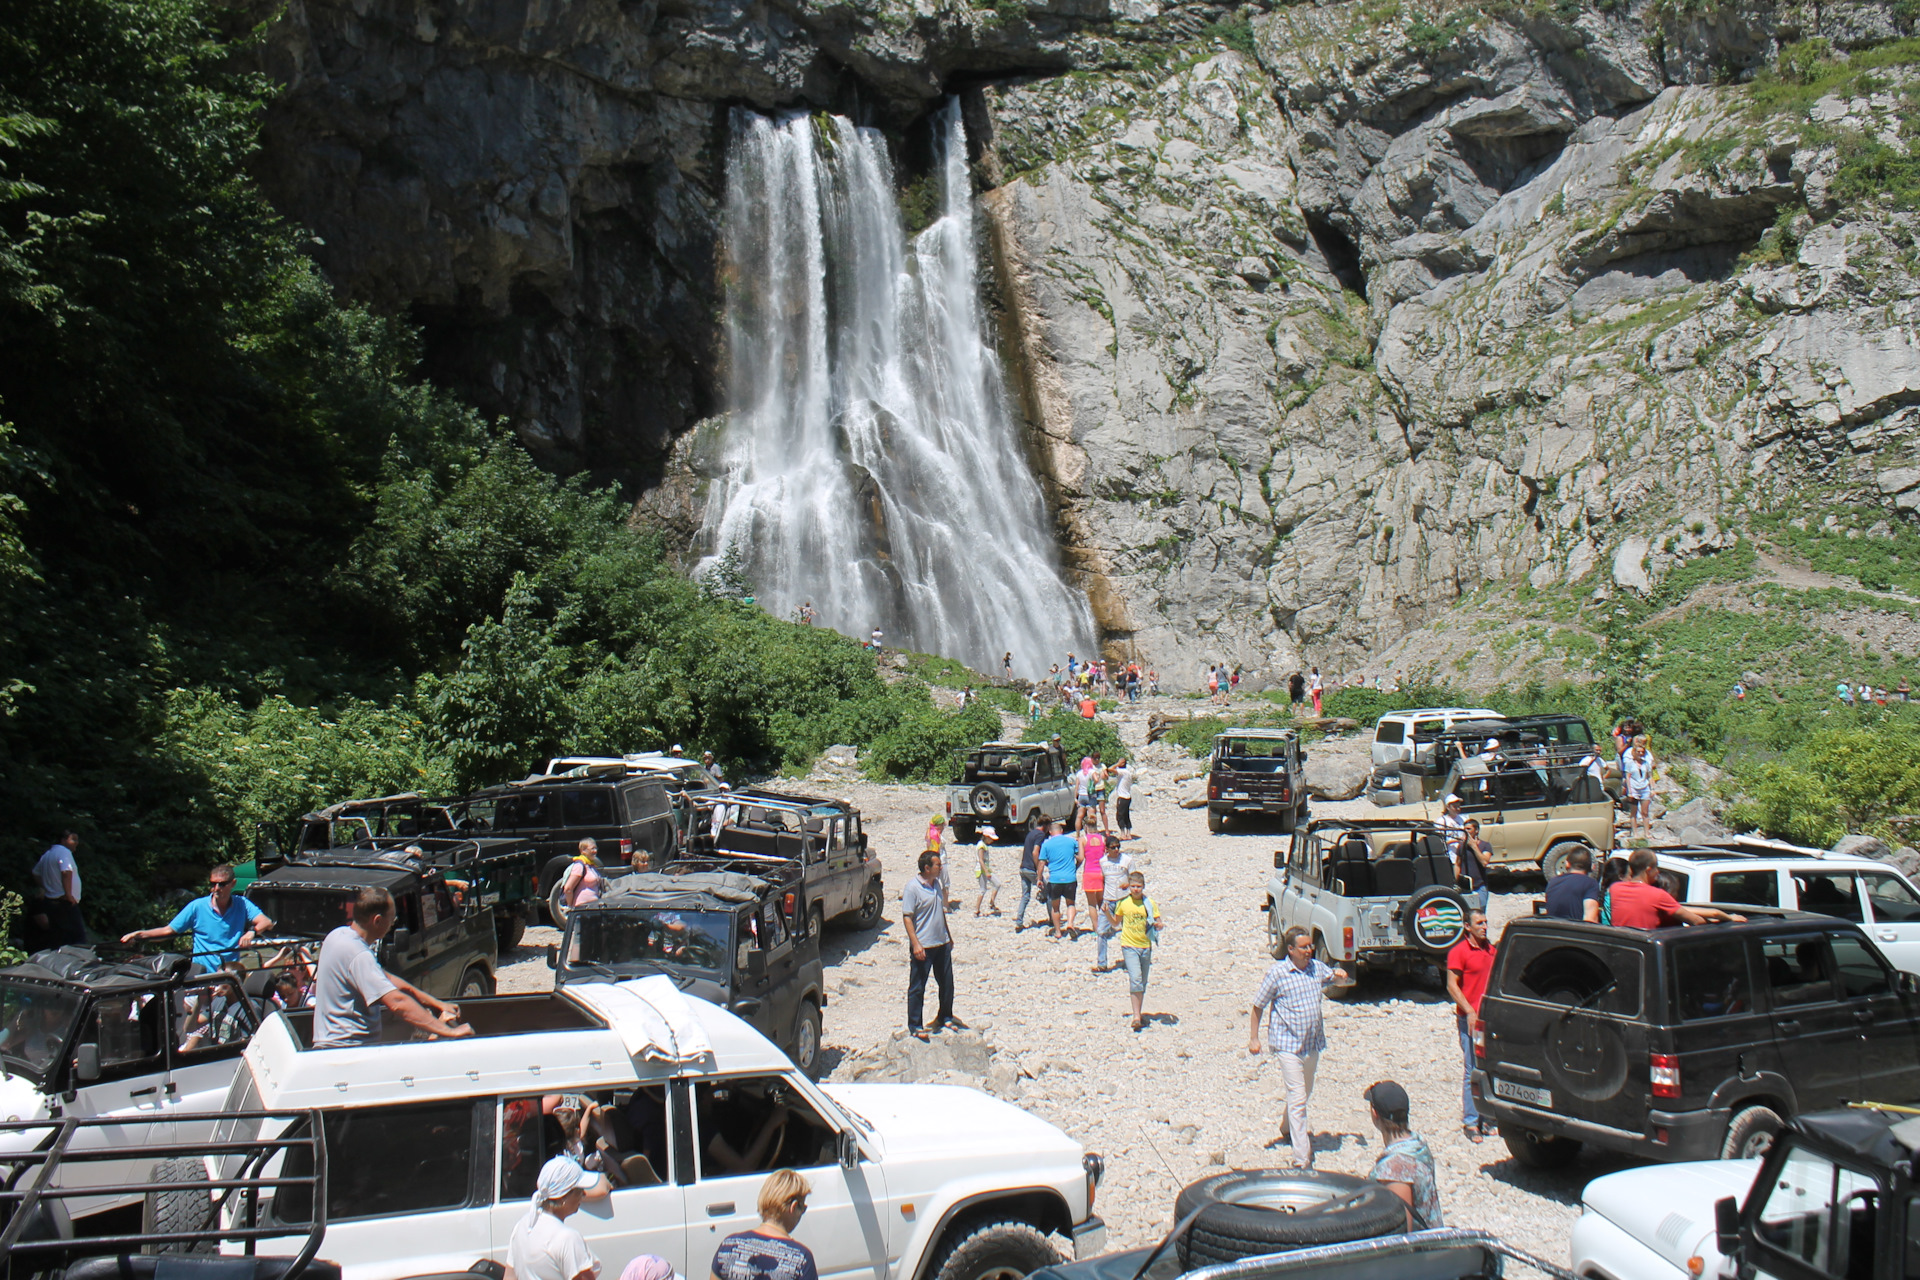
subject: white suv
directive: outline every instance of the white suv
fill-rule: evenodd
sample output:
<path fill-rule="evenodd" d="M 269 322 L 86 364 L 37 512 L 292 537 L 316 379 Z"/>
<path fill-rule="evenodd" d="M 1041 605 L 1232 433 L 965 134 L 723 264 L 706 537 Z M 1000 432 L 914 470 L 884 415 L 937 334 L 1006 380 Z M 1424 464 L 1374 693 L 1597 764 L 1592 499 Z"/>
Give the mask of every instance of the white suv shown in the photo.
<path fill-rule="evenodd" d="M 1765 839 L 1739 838 L 1730 841 L 1655 850 L 1661 869 L 1683 879 L 1677 898 L 1683 902 L 1747 905 L 1814 912 L 1858 923 L 1894 968 L 1920 974 L 1920 891 L 1895 867 L 1867 857 L 1834 854 Z"/>
<path fill-rule="evenodd" d="M 881 1276 L 905 1280 L 973 1280 L 1028 1273 L 1059 1258 L 1049 1236 L 1065 1237 L 1082 1257 L 1104 1247 L 1105 1227 L 1091 1212 L 1102 1161 L 1046 1121 L 970 1088 L 920 1085 L 817 1085 L 761 1034 L 727 1011 L 682 996 L 664 976 L 617 984 L 569 984 L 560 992 L 462 1001 L 474 1038 L 315 1051 L 309 1047 L 310 1013 L 279 1014 L 256 1033 L 228 1104 L 232 1111 L 314 1109 L 324 1112 L 326 1177 L 324 1256 L 343 1264 L 345 1280 L 382 1280 L 464 1270 L 478 1258 L 504 1259 L 513 1227 L 526 1213 L 538 1171 L 561 1141 L 547 1101 L 575 1093 L 600 1106 L 618 1186 L 570 1219 L 613 1277 L 637 1254 L 661 1255 L 683 1275 L 704 1276 L 723 1237 L 756 1226 L 759 1185 L 774 1168 L 795 1167 L 813 1186 L 798 1238 L 813 1249 L 822 1279 Z M 313 1219 L 312 1192 L 291 1186 L 262 1215 L 288 1236 L 259 1243 L 262 1253 L 294 1253 Z M 310 1156 L 289 1155 L 282 1173 L 305 1176 Z M 185 1185 L 155 1198 L 205 1196 Z M 168 1203 L 155 1216 L 180 1221 L 179 1204 Z"/>
<path fill-rule="evenodd" d="M 1369 797 L 1381 804 L 1399 804 L 1402 798 L 1398 774 L 1399 763 L 1413 758 L 1415 735 L 1431 738 L 1435 733 L 1451 729 L 1456 723 L 1480 719 L 1500 719 L 1499 713 L 1485 708 L 1449 708 L 1416 709 L 1383 714 L 1377 723 L 1371 751 L 1372 771 L 1368 788 Z"/>

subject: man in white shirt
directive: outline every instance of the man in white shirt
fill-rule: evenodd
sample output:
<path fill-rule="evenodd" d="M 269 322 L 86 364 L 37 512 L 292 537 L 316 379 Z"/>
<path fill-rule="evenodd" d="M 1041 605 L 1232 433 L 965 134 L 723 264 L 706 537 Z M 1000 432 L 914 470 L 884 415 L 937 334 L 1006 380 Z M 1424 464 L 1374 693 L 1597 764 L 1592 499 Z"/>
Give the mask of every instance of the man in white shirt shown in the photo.
<path fill-rule="evenodd" d="M 1131 804 L 1133 797 L 1134 772 L 1128 758 L 1123 756 L 1113 768 L 1112 775 L 1115 782 L 1114 794 L 1116 823 L 1119 830 L 1119 840 L 1135 840 L 1131 824 Z"/>
<path fill-rule="evenodd" d="M 415 1028 L 437 1037 L 458 1038 L 473 1035 L 471 1027 L 460 1023 L 458 1006 L 438 999 L 380 968 L 374 949 L 392 928 L 395 911 L 394 901 L 386 889 L 362 888 L 355 902 L 352 923 L 333 930 L 322 943 L 317 963 L 312 1040 L 314 1049 L 342 1048 L 367 1043 L 380 1033 L 383 1008 Z"/>
<path fill-rule="evenodd" d="M 582 1169 L 570 1156 L 557 1155 L 549 1159 L 540 1172 L 530 1210 L 512 1230 L 507 1260 L 513 1280 L 594 1280 L 602 1267 L 579 1232 L 565 1221 L 579 1209 L 583 1200 L 601 1188 L 602 1174 Z"/>
<path fill-rule="evenodd" d="M 42 900 L 34 916 L 34 923 L 41 928 L 49 946 L 86 945 L 89 939 L 80 909 L 81 881 L 74 855 L 80 840 L 78 833 L 68 830 L 39 858 L 33 869 Z"/>

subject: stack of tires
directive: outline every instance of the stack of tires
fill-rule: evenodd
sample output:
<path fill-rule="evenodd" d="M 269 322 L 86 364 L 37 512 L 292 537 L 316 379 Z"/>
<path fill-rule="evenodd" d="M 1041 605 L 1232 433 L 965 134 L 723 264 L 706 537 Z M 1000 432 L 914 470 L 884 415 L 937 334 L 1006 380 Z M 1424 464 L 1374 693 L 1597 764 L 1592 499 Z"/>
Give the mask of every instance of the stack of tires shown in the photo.
<path fill-rule="evenodd" d="M 1176 1222 L 1197 1214 L 1189 1228 L 1174 1241 L 1180 1261 L 1187 1270 L 1295 1248 L 1342 1243 L 1402 1232 L 1408 1229 L 1407 1205 L 1383 1185 L 1365 1178 L 1314 1170 L 1281 1169 L 1223 1172 L 1192 1183 L 1179 1194 L 1175 1211 Z"/>

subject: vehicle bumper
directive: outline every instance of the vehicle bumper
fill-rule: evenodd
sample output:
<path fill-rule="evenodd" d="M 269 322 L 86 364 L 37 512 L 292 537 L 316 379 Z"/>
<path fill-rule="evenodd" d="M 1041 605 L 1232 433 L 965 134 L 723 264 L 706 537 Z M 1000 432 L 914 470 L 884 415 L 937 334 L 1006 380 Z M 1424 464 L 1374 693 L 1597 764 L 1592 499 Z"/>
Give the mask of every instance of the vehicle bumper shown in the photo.
<path fill-rule="evenodd" d="M 1563 1115 L 1492 1095 L 1487 1070 L 1478 1068 L 1473 1074 L 1473 1089 L 1479 1113 L 1499 1123 L 1569 1138 L 1599 1148 L 1618 1151 L 1660 1161 L 1717 1160 L 1730 1118 L 1727 1110 L 1707 1109 L 1676 1113 L 1650 1110 L 1645 1131 L 1629 1131 Z M 1662 1130 L 1666 1134 L 1663 1142 L 1655 1136 Z"/>
<path fill-rule="evenodd" d="M 1291 799 L 1269 799 L 1256 797 L 1251 799 L 1209 800 L 1206 808 L 1214 812 L 1225 813 L 1252 812 L 1283 813 L 1299 808 L 1298 802 Z"/>
<path fill-rule="evenodd" d="M 1098 1215 L 1090 1215 L 1085 1221 L 1071 1228 L 1075 1260 L 1091 1258 L 1105 1252 L 1107 1239 L 1107 1230 L 1103 1220 Z"/>

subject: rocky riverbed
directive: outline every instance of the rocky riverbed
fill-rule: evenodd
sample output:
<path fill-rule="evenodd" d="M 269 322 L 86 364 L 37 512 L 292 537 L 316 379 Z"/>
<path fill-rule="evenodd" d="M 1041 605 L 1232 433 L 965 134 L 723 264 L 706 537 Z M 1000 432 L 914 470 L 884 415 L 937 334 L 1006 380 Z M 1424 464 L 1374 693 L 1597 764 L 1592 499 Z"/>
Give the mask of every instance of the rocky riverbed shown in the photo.
<path fill-rule="evenodd" d="M 1276 1144 L 1282 1088 L 1271 1059 L 1247 1054 L 1249 1002 L 1267 964 L 1267 928 L 1260 909 L 1279 831 L 1208 834 L 1203 811 L 1177 807 L 1199 765 L 1168 744 L 1142 751 L 1144 794 L 1136 801 L 1134 855 L 1168 924 L 1155 961 L 1145 1030 L 1129 1031 L 1125 972 L 1094 974 L 1095 938 L 1050 942 L 1044 929 L 1016 930 L 1018 848 L 991 848 L 1001 914 L 974 917 L 973 847 L 956 849 L 951 859 L 957 1012 L 971 1030 L 938 1035 L 926 1046 L 904 1037 L 907 948 L 898 920 L 898 893 L 912 873 L 927 817 L 943 806 L 938 788 L 877 785 L 857 779 L 851 769 L 825 762 L 807 784 L 853 800 L 884 863 L 890 905 L 879 928 L 862 932 L 829 925 L 824 947 L 829 1005 L 824 1014 L 828 1080 L 919 1080 L 977 1085 L 1044 1116 L 1107 1157 L 1108 1174 L 1098 1204 L 1116 1248 L 1147 1243 L 1170 1228 L 1177 1189 L 1213 1168 L 1277 1166 L 1289 1152 Z M 1537 1172 L 1517 1167 L 1497 1137 L 1472 1145 L 1460 1131 L 1460 1055 L 1452 1015 L 1435 974 L 1421 982 L 1370 977 L 1348 999 L 1327 1001 L 1328 1041 L 1310 1111 L 1317 1163 L 1328 1170 L 1365 1173 L 1379 1151 L 1360 1092 L 1376 1079 L 1396 1078 L 1413 1097 L 1413 1122 L 1435 1148 L 1447 1222 L 1492 1230 L 1548 1258 L 1563 1259 L 1581 1188 L 1589 1178 L 1632 1162 L 1589 1153 L 1567 1171 Z M 501 970 L 503 988 L 532 990 L 551 982 L 540 952 L 552 932 L 533 929 L 517 963 Z M 1492 900 L 1494 930 L 1529 910 L 1539 883 L 1517 880 Z M 1133 743 L 1143 739 L 1146 708 L 1130 712 L 1120 728 Z M 1363 801 L 1315 803 L 1319 815 L 1371 810 Z M 1365 749 L 1358 738 L 1315 745 L 1329 757 Z"/>

